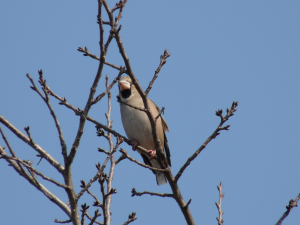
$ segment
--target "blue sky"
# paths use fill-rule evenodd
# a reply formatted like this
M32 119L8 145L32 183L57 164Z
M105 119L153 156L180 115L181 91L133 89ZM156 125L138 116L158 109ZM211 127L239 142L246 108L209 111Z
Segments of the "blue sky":
M179 184L185 201L192 199L190 209L197 224L216 224L218 193L216 186L222 181L225 194L222 204L226 224L274 224L281 217L289 200L296 197L300 190L299 169L300 121L299 117L300 57L300 1L165 1L157 2L151 1L128 1L123 14L121 36L134 72L143 88L147 87L159 63L159 58L165 48L172 54L162 69L149 96L159 107L165 106L165 118L171 131L167 134L171 151L172 171L175 175L185 161L202 144L218 125L220 119L215 116L215 110L230 107L233 101L239 101L238 110L228 123L232 127L213 140L188 168L180 179ZM29 125L33 139L59 161L63 162L55 126L44 102L29 88L30 82L25 76L28 72L38 85L38 70L42 68L49 87L76 107L84 108L98 65L97 61L84 56L75 49L86 46L92 54L99 55L99 30L96 22L97 1L1 1L0 6L0 37L1 43L0 66L0 113L20 130ZM152 173L124 159L116 168L113 186L118 192L112 199L112 224L124 224L130 212L137 212L138 219L134 224L185 224L183 216L174 200L145 196L132 198L130 192L133 187L138 191L148 191L170 193L169 185L158 186ZM4 224L52 224L55 218L62 220L67 219L63 212L15 172L4 160L0 160L1 220ZM88 181L96 172L95 164L104 160L104 156L97 152L97 147L107 148L107 142L102 138L96 137L94 125L87 122L79 149L73 165L73 181L78 193L81 179ZM58 117L69 149L73 143L80 119L51 97L51 102ZM36 153L23 143L1 125L19 158L33 160L36 168L47 175L63 181L44 159L37 167ZM118 104L115 97L118 93L117 86L112 89L113 103L113 128L124 135ZM106 99L91 108L90 116L103 123L107 123L104 114L108 108ZM115 41L111 43L106 61L117 65L124 65L118 51ZM283 224L297 224L300 219L299 209L295 207ZM49 189L64 201L68 201L65 192L51 184L41 181ZM117 71L106 66L102 75L108 74L111 80L117 75ZM121 145L132 156L141 161L140 156L125 144ZM104 91L104 75L98 86L97 93ZM86 195L80 203L92 204L92 198ZM99 195L99 187L96 183L91 189ZM115 5L115 1L108 1L111 8ZM0 139L0 145L5 146L4 142Z

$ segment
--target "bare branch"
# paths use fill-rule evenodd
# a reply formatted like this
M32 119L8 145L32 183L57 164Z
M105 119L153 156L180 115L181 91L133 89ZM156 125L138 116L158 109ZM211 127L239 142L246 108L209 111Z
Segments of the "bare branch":
M103 129L108 132L112 134L116 137L120 137L121 138L129 145L133 144L132 143L132 141L127 138L124 136L123 136L117 132L88 116L87 115L86 119L91 122L95 124L97 128L99 128ZM63 105L70 109L74 111L76 115L80 116L81 114L74 106L68 103L66 98L63 98L54 93L48 86L48 90L52 96L53 96L60 101L59 105ZM136 148L137 149L141 152L145 154L149 153L148 152L145 148L142 147L137 145ZM154 159L157 159L157 157L155 154Z
M125 74L125 68L121 67L120 71L118 75L109 86L107 86L105 91L95 98L96 99L92 101L92 104L96 104L99 101L104 97L106 93L108 93L113 86L121 77L124 72Z
M115 161L115 165L116 165L121 161L127 158L126 157L123 153L119 158L119 159Z
M2 156L6 159L9 159L17 162L18 163L22 164L24 166L30 171L37 175L38 175L43 178L43 179L48 181L58 186L66 189L70 189L71 188L66 185L60 183L51 178L46 176L37 170L30 164L26 161L20 159L16 157L10 157L6 155L7 156Z
M77 202L79 199L84 193L92 184L93 183L102 175L103 171L106 166L107 163L110 158L115 152L117 150L113 149L115 150L109 154L106 159L101 168L99 168L96 174L89 182L77 195ZM69 203L70 202L66 203L69 204Z
M168 168L168 163L166 158L165 158L163 149L159 137L158 132L156 128L156 124L152 113L149 106L147 97L146 95L139 84L133 72L130 64L129 59L126 54L119 32L119 29L118 31L112 30L115 32L114 35L116 41L121 55L125 64L127 69L127 73L130 77L133 83L140 95L142 99L144 104L144 108L146 109L145 113L146 113L149 119L151 126L152 130L152 134L155 144L156 153L158 158L158 162L161 164L162 168ZM106 10L109 17L113 15L110 11ZM104 6L108 4L104 0L103 2Z
M80 52L83 52L84 54L82 55L87 56L88 56L99 61L100 61L100 58L98 56L94 55L89 52L87 47L86 46L84 50L82 47L78 47L78 49L76 49ZM110 63L106 62L103 63L115 69L120 70L121 67L118 67Z
M117 8L120 8L119 12L118 17L115 17L115 24L117 25L119 21L122 17L122 13L123 9L124 8L127 1L128 0L120 0L120 2L118 3L116 3L116 7L111 10L112 14Z
M222 126L234 113L237 109L235 108L238 106L238 102L233 102L232 105L231 110L227 109L227 113L225 117L222 116L222 110L220 110L216 111L216 115L220 117L221 118L221 122L213 133L200 147L191 157L189 157L185 164L181 167L175 178L176 183L184 171L188 166L200 153L212 139L213 139L218 135L220 134L219 131L224 130L228 130L229 126L229 125L222 127Z
M218 222L218 225L223 225L224 221L224 218L223 220L222 216L224 213L225 212L221 210L221 203L223 198L225 194L226 193L222 193L222 182L220 182L220 186L217 186L219 193L219 203L215 202L216 205L218 209L219 217L216 218Z
M79 211L83 212L81 214L81 225L84 225L85 214L87 213L87 209L90 207L85 204L87 203L85 203L81 205L81 210Z
M162 114L164 113L165 107L161 107L163 108L160 110L159 109L159 114L154 118L155 120L156 122L158 118L161 117Z
M35 150L44 158L61 173L65 172L64 171L64 167L59 163L48 153L38 145L30 140L30 138L29 138L16 128L7 120L2 116L0 114L0 122L13 132L14 134L30 146Z
M99 210L97 209L94 214L94 216L92 219L91 215L90 217L88 213L85 213L85 215L91 222L88 224L91 225L94 223L101 225L102 225L104 224L98 221L96 221L97 217L101 216L103 214L99 213Z
M172 54L169 54L167 49L165 49L164 54L160 56L160 63L157 69L156 70L153 78L149 84L148 88L146 89L145 94L147 96L151 89L154 82L158 76L158 74L160 71L162 67L166 62L166 59Z
M64 221L56 219L53 221L56 223L61 223L62 224L66 223L70 223L73 221L71 220L66 220Z
M71 217L71 211L67 206L67 205L62 202L59 198L52 193L45 187L40 183L39 183L32 177L25 173L25 175L23 172L19 167L15 161L10 159L9 158L1 146L0 148L0 154L5 157L4 158L15 170L18 174L26 179L29 183L35 187L45 195L49 200L53 202L60 208L70 217Z
M96 196L97 195L94 195L88 188L87 191L95 200L97 202L101 204L101 203Z
M143 192L137 192L135 188L133 188L131 192L133 194L130 196L134 197L132 196L141 196L147 194L153 196L165 197L169 197L174 198L174 195L173 194L159 193L145 191Z
M107 0L101 0L101 1L104 6L107 13L109 17L110 25L112 26L114 24L113 15L106 1Z
M106 199L104 183L106 179L107 181L107 175L102 173L99 178L98 181L100 184L100 189L102 196L102 201L103 201L102 205L99 206L102 208L104 220L104 224L110 223L110 218L107 213L111 213L107 211Z
M30 129L30 127L28 126L24 128L25 132L26 132L31 144L33 144L33 140L29 131Z
M2 136L2 137L6 144L10 152L13 157L17 157L16 156L7 139L3 131L2 130L1 125L0 128L0 132Z
M113 12L119 8L121 8L125 7L125 5L127 1L127 0L124 1L121 0L115 4L117 5L110 11ZM121 10L120 11L121 13Z
M102 152L108 155L111 153L101 148L98 148L98 151L101 152Z
M289 205L287 206L286 207L287 210L286 211L276 224L277 225L281 225L283 221L289 214L293 208L298 206L297 204L300 198L300 193L296 198L295 200L291 199L289 202Z
M96 126L97 132L96 132L98 137L104 136L102 137L105 137L108 141L109 139L109 138L107 134L104 133L106 132L102 131L104 130ZM105 152L105 150L101 149L97 150L100 152Z
M115 96L117 97L117 101L130 107L141 111L145 112L148 110L145 108L137 107L123 101L121 99L119 96Z
M38 71L39 75L39 82L42 87L43 90L45 95L43 96L38 89L35 84L33 80L28 73L27 76L31 82L33 86L34 87L30 87L39 94L46 104L54 120L59 136L60 143L62 150L62 154L64 158L65 163L66 163L67 157L67 148L63 134L59 123L55 113L50 103L48 88L46 84L46 80L45 79L44 81L42 69Z
M106 224L110 225L111 219L111 213L110 211L112 198L110 194L111 190L113 190L112 187L112 182L114 174L115 164L114 159L114 158L113 154L110 158L111 165L110 166L110 170L109 177L105 180L107 180L107 194L105 194L103 183L100 182L101 180L101 176L99 179L100 184L101 183L101 189L103 200L103 204L104 208L101 209L103 209L104 219L104 224ZM108 81L109 79L107 75L105 85L108 91L108 112L104 115L106 115L107 123L107 127L112 127L112 122L111 117L110 119L112 109L111 102L111 94L110 89L115 82L120 78L123 73L125 69L126 68L122 68L117 78L113 81L111 85L109 85ZM110 152L115 152L119 146L123 141L124 140L117 137L117 142L115 148L112 139L112 134L107 132L108 139L110 150Z
M149 166L136 160L129 156L127 152L123 149L121 148L120 152L124 154L123 155L131 161L134 162L139 165L145 168L147 168L153 171L164 172L166 172L170 170L169 166L167 169L160 169Z
M11 155L14 157L16 157L16 156L6 137L0 125L0 132L2 136L2 137L6 144L9 150ZM25 172L24 169L20 163L17 163L21 171L25 174L27 173Z
M97 20L99 25L100 37L100 53L101 59L99 59L100 62L99 67L102 61L103 64L105 61L105 52L103 44L104 44L104 30L102 20L102 1L100 0L98 0L98 11ZM109 38L108 39L109 41Z
M168 168L168 164L167 160L164 155L164 153L161 142L159 138L158 132L156 128L156 124L153 115L150 110L147 97L143 91L134 75L123 45L123 43L120 37L120 32L121 26L117 29L115 24L113 20L113 15L107 4L106 0L101 0L104 6L108 15L110 21L111 31L114 35L121 55L125 64L127 71L127 73L130 77L134 86L135 86L141 97L143 101L145 110L151 124L152 134L155 145L157 159L162 168L164 169ZM186 220L189 225L194 225L195 223L193 219L190 211L181 194L178 186L174 179L174 178L170 170L165 173L167 178L172 189L173 195L174 193L174 198L178 204ZM109 130L105 127L101 124L97 125L102 128L107 131ZM112 133L111 130L109 132L113 134L119 136L116 132ZM123 140L129 144L126 139ZM89 120L95 123L96 121ZM117 17L116 21L119 19Z
M101 78L108 47L113 37L113 34L112 29L105 45L103 47L103 34L104 30L101 21L101 11L102 5L101 1L98 1L98 18L100 22L99 24L100 32L100 47L101 53L99 67L92 86L90 90L90 93L86 104L84 109L81 113L80 117L80 123L78 129L77 134L71 149L68 159L69 164L71 164L74 158L78 148L83 132L83 128L84 128L88 113L92 105L94 95L100 79Z
M132 212L132 214L129 214L128 219L123 225L127 225L132 222L136 220L137 219L136 214L136 212Z

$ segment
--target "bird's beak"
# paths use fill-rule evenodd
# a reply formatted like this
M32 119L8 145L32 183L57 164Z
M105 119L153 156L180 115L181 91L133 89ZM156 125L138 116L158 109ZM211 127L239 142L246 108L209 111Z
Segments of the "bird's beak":
M130 89L130 83L128 81L124 80L120 81L119 80L119 85L120 91L121 91L125 90Z

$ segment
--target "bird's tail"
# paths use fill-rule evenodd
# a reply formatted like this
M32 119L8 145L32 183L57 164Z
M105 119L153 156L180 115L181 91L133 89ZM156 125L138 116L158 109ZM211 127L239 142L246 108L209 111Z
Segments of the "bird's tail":
M167 184L167 180L165 174L161 172L155 171L152 172L156 174L156 177L157 185ZM152 167L156 168L161 169L161 167L158 162L154 159L152 159L151 161L150 159L151 165Z
M156 172L156 175L157 185L167 184L167 180L164 173L158 172Z

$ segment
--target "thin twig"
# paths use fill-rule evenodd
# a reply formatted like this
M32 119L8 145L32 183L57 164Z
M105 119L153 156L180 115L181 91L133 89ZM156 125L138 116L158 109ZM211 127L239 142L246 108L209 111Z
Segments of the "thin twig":
M2 136L2 137L6 144L10 152L13 157L17 157L16 156L7 139L3 131L2 130L1 125L0 128L0 132Z
M17 162L21 164L27 168L29 170L35 174L38 175L43 178L43 179L48 181L58 186L66 189L70 189L71 188L66 185L60 183L51 178L46 176L37 170L33 167L32 166L32 165L23 160L19 159L20 158L14 157L5 156L3 157Z
M27 174L24 174L20 169L15 161L10 159L6 157L7 158L4 158L15 170L19 175L23 177L31 184L44 194L49 200L53 202L60 208L70 217L71 217L71 211L67 206L66 204L62 202L59 198L52 193L45 187L40 183L39 183L32 177ZM1 146L0 149L0 154L4 156L8 156L7 155Z
M100 58L98 56L94 55L89 52L87 47L86 46L84 50L82 47L78 47L78 49L76 49L80 52L81 52L85 53L82 55L87 56L88 56L99 61L100 61ZM118 67L110 63L106 62L103 63L115 69L120 70L121 67Z
M156 70L153 78L149 84L149 85L145 92L145 96L146 94L147 96L150 91L154 82L158 76L158 74L160 71L162 67L166 62L166 59L172 54L169 54L167 49L165 49L164 52L164 54L160 56L160 63L157 69Z
M96 196L97 195L94 195L88 188L87 191L95 200L96 201L100 203L100 202Z
M16 156L6 137L0 125L0 130L2 137L6 144L9 150L11 155L14 157L16 157ZM22 166L18 161L17 163L21 171L25 174L27 172L25 172L23 167Z
M81 213L81 225L84 225L85 215L86 212L87 214L87 209L90 207L85 204L87 203L81 205L81 211L80 209Z
M120 152L127 158L131 161L134 162L139 165L145 168L147 168L153 171L164 172L166 172L170 170L169 166L167 169L160 169L149 166L136 160L129 156L127 152L123 149L121 148Z
M223 198L225 194L226 193L222 193L222 182L220 182L220 186L217 186L219 193L219 203L215 202L216 205L218 209L219 217L216 218L218 222L218 225L223 225L224 221L224 218L223 220L222 216L224 213L225 212L221 210L221 203Z
M148 111L147 110L146 108L137 107L123 101L121 99L118 95L117 97L117 101L130 107L138 110L144 112Z
M102 214L99 213L99 209L97 209L94 214L93 218L89 218L91 217L86 213L85 215L92 221L88 224L91 225L95 222L96 222L97 217L98 217ZM99 221L98 224L101 224Z
M233 102L230 110L228 109L227 108L227 113L225 117L223 117L222 112L222 110L220 110L216 111L216 115L220 117L221 119L221 121L216 129L211 136L209 136L207 140L202 144L198 150L196 150L194 154L190 157L188 159L185 164L181 167L175 178L176 183L184 171L188 166L200 153L212 139L213 139L218 135L219 135L221 130L229 130L229 128L230 124L224 127L221 126L229 119L229 117L233 116L235 111L237 110L236 107L238 106L238 102Z
M289 202L289 205L287 206L286 207L287 210L286 211L276 224L277 225L281 225L283 221L289 214L293 208L298 206L297 204L300 198L300 193L296 198L295 200L291 199Z
M56 223L61 223L62 224L66 223L70 223L73 221L71 220L66 220L64 221L56 219L53 221Z
M126 157L123 153L115 162L115 166L116 165L121 161L127 158Z
M95 94L98 83L102 75L102 71L104 66L105 58L107 53L108 47L113 37L113 32L111 31L105 45L103 47L104 31L103 26L101 22L100 21L99 25L100 33L100 49L101 53L99 67L92 86L90 89L90 93L86 104L84 109L81 113L80 117L80 122L76 136L69 155L68 158L69 164L71 164L74 158L78 148L81 138L87 117L87 115L92 105L94 94ZM102 5L101 1L98 1L99 5L98 6L98 19L101 21L101 11Z
M155 120L156 122L158 118L161 117L162 114L164 113L165 107L161 107L163 108L160 110L159 109L159 114L154 118Z
M101 148L98 148L98 152L102 152L108 155L111 153Z
M136 220L137 219L136 214L136 212L131 212L133 213L129 214L128 219L123 225L127 225Z
M119 3L116 3L116 7L111 10L112 14L117 8L120 8L119 13L117 17L115 17L115 23L117 26L119 21L122 17L122 13L123 9L124 8L127 1L128 0L120 0Z
M42 89L44 92L44 96L41 94L39 90L36 86L32 78L31 78L29 74L27 74L27 76L32 84L31 88L39 94L46 104L52 116L56 126L59 136L60 143L62 151L62 154L64 158L65 163L66 165L67 157L67 148L63 134L63 133L58 120L54 111L50 103L48 88L46 84L46 80L43 77L43 71L41 70L38 71L39 75L39 82L42 87Z
M95 100L92 101L92 104L96 104L98 102L104 97L106 93L108 93L113 86L121 77L124 72L125 74L125 68L121 67L120 71L118 75L109 86L107 86L105 91L96 97Z
M153 196L165 197L169 197L174 198L174 195L172 194L162 193L150 192L146 191L142 192L137 192L135 188L133 188L131 192L133 194L130 196L134 197L132 196L141 196L146 194L147 196L147 194Z
M103 209L104 220L104 224L110 224L111 220L111 212L110 212L112 197L109 195L105 194L103 183L101 185L101 190L103 198L103 206L105 206ZM106 115L107 123L107 127L112 127L112 121L110 118L112 109L111 102L111 92L109 91L111 86L118 80L122 74L124 70L124 68L122 68L117 78L113 81L111 85L107 84L109 79L107 75L105 85L108 90L108 112L104 115ZM115 165L114 160L114 156L112 155L110 159L111 164L110 167L110 171L109 176L107 180L107 193L109 193L111 189L112 185L112 182L114 174ZM112 134L107 132L108 139L110 150L110 152L114 152L123 141L118 138L117 141L115 148L112 139ZM99 181L101 178L100 176Z
M94 217L92 218L88 213L85 213L85 216L91 221L90 225L91 224L95 223L101 225L102 225L104 224L100 222L96 220L96 219L99 215L100 216L102 215L100 213L96 212L99 213L97 215L97 217L95 213ZM95 216L96 218L94 219L93 219ZM91 222L93 221L93 223Z
M108 217L106 207L107 209L106 205L106 201L105 190L104 183L107 178L106 174L104 174L102 173L99 178L98 181L100 184L100 189L102 196L102 200L103 204L99 206L102 208L104 220L104 224L106 224L111 221L107 219L109 218Z
M44 158L61 173L65 172L64 171L64 166L62 165L58 162L47 152L43 149L37 144L33 142L25 135L15 127L7 120L2 116L0 114L0 122L9 129L18 137L30 146L35 150Z
M103 171L106 166L107 163L111 156L115 153L116 149L114 147L114 151L109 154L106 158L106 159L101 167L102 168L99 168L96 174L89 182L77 195L77 202L79 199L84 193L92 184L93 183L100 177ZM66 203L69 204L69 203L70 202Z

